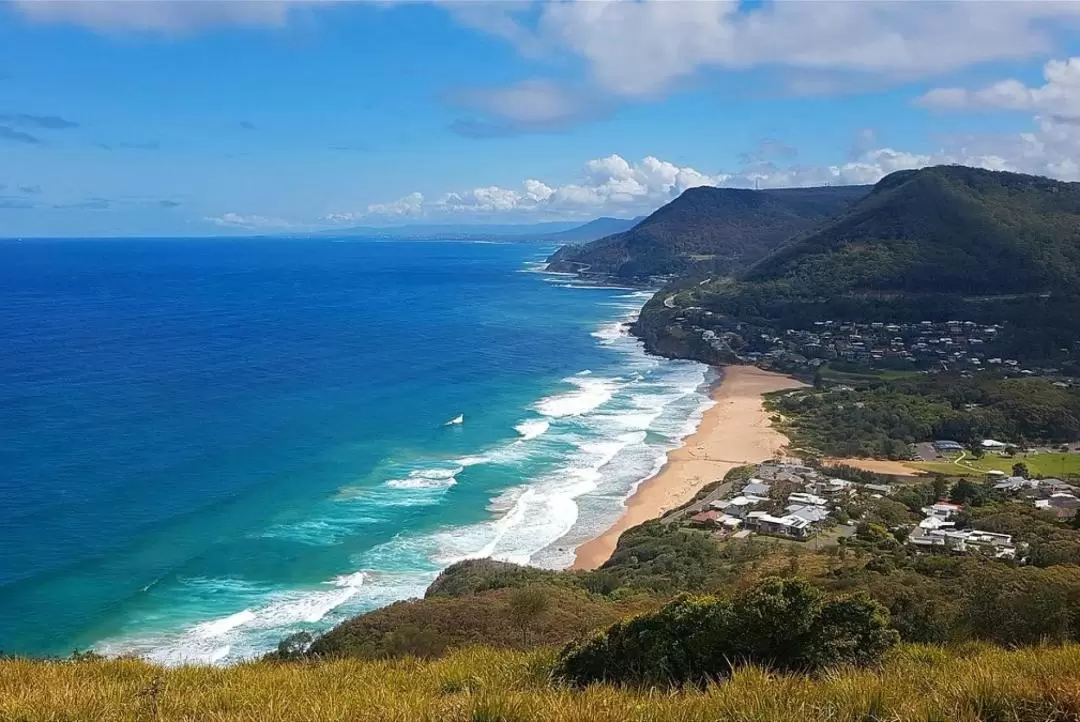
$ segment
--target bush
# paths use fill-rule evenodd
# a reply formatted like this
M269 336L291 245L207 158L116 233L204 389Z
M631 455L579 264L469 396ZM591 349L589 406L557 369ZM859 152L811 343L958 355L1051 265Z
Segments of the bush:
M735 664L756 664L779 670L808 671L835 664L871 665L900 639L896 631L888 628L888 610L863 595L827 599L824 593L803 580L769 578L730 601L709 597L682 597L653 612L615 625L584 642L568 645L559 656L553 676L574 685L609 682L639 686L670 686L699 685L728 676Z

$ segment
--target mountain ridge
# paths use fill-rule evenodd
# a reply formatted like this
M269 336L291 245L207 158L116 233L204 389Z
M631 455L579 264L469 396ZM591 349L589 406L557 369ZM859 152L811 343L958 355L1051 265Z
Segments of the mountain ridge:
M599 239L584 246L564 247L548 258L551 271L577 272L631 279L670 275L697 276L740 270L756 261L797 233L815 226L866 194L869 186L843 186L758 190L705 187L690 188L674 200L655 211L631 229Z

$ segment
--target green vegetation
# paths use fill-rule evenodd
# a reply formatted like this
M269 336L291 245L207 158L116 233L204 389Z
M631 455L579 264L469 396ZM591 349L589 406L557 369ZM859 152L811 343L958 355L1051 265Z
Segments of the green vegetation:
M350 619L315 640L306 653L312 657L336 657L345 656L374 659L410 656L429 658L440 656L453 649L476 644L523 649L534 646L566 643L632 614L655 608L657 600L642 596L619 600L596 597L586 590L562 584L538 584L524 582L520 586L454 596L441 594L424 599L400 602Z
M1005 379L983 375L968 378L933 374L873 381L849 390L818 389L772 395L769 401L770 409L782 414L795 446L828 456L903 459L911 458L910 444L947 438L976 446L983 438L1003 438L1021 443L1041 441L1060 442L1080 438L1080 394L1076 390L1060 388L1041 378ZM951 474L962 469L932 466L926 470ZM1024 457L1024 462L1034 462L1039 456ZM1060 465L1046 475L1062 473ZM1001 470L1008 472L1014 462L1010 461Z
M569 271L586 270L590 273L609 275L627 279L660 275L701 276L711 273L728 273L745 268L779 246L789 238L836 214L868 192L867 186L752 191L741 189L693 188L652 214L632 229L582 246L566 246L549 259L552 270Z
M703 685L726 677L741 664L755 664L778 670L807 671L844 664L864 666L879 662L884 653L898 641L898 634L888 627L888 614L880 605L863 596L842 596L826 600L823 593L803 580L771 578L729 601L710 597L677 599L655 612L614 625L587 641L563 649L555 669L555 678L580 686L598 682L646 686Z

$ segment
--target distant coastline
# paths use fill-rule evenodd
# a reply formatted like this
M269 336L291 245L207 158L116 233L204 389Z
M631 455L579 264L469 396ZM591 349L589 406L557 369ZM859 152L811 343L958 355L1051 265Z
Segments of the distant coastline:
M763 404L763 394L779 390L801 388L806 384L791 377L750 366L731 366L723 369L721 380L710 392L715 404L705 411L696 431L684 439L681 446L669 452L666 464L656 475L642 482L626 502L625 511L615 523L600 535L578 547L572 569L595 569L608 560L615 549L620 535L631 527L661 516L666 512L687 502L705 485L721 478L732 468L770 458L787 444L787 438L772 426Z

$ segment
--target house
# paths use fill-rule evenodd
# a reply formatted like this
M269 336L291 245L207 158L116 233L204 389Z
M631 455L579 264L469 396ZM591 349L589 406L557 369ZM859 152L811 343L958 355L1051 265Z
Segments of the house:
M1023 477L1017 476L1011 476L995 482L993 488L997 491L1009 494L1018 494L1025 490L1036 489L1039 485L1038 480L1029 480Z
M937 440L932 443L934 447L938 452L955 451L964 451L964 446L958 442L950 440Z
M921 524L908 537L908 543L919 548L932 549L936 548L957 553L980 553L990 555L1000 559L1010 559L1015 558L1017 550L1010 535L988 532L972 529L958 530L944 526L936 529L924 528Z
M993 451L1004 451L1009 445L993 439L983 439L981 442L981 446L984 450Z
M1048 498L1057 493L1077 493L1077 488L1058 479L1054 478L1039 479L1037 489L1038 495L1044 498Z
M932 530L955 526L955 522L950 521L946 521L940 517L934 516L929 516L920 521L919 525L919 529Z
M893 490L891 486L886 484L862 484L860 487L861 490L884 496L891 494Z
M771 491L772 486L758 479L752 479L742 489L743 494L767 498Z
M1035 507L1041 510L1049 511L1055 515L1058 520L1066 520L1074 518L1080 508L1080 499L1075 494L1067 492L1059 492L1052 494L1048 499L1040 499L1035 501Z
M940 518L944 521L948 521L962 509L961 505L945 502L938 502L930 506L921 508L922 513L926 516L932 516Z
M690 516L690 521L695 524L707 526L711 526L717 524L721 516L721 512L714 509L699 513L691 517Z
M801 492L794 492L789 495L788 500L791 503L805 505L825 506L829 501L824 498L813 494Z
M826 481L820 482L815 486L817 493L830 497L835 497L851 493L854 487L854 482L849 481L837 478L833 478Z
M743 519L760 504L767 503L771 500L766 498L749 495L741 495L731 499L714 501L711 505L714 509L718 509L731 516Z
M806 539L812 537L817 531L816 525L805 519L789 515L778 518L763 511L755 511L748 514L747 525L755 528L761 533L799 539Z
M809 505L791 504L786 507L786 516L791 516L807 520L812 524L820 524L828 519L829 515L828 511L821 506Z

